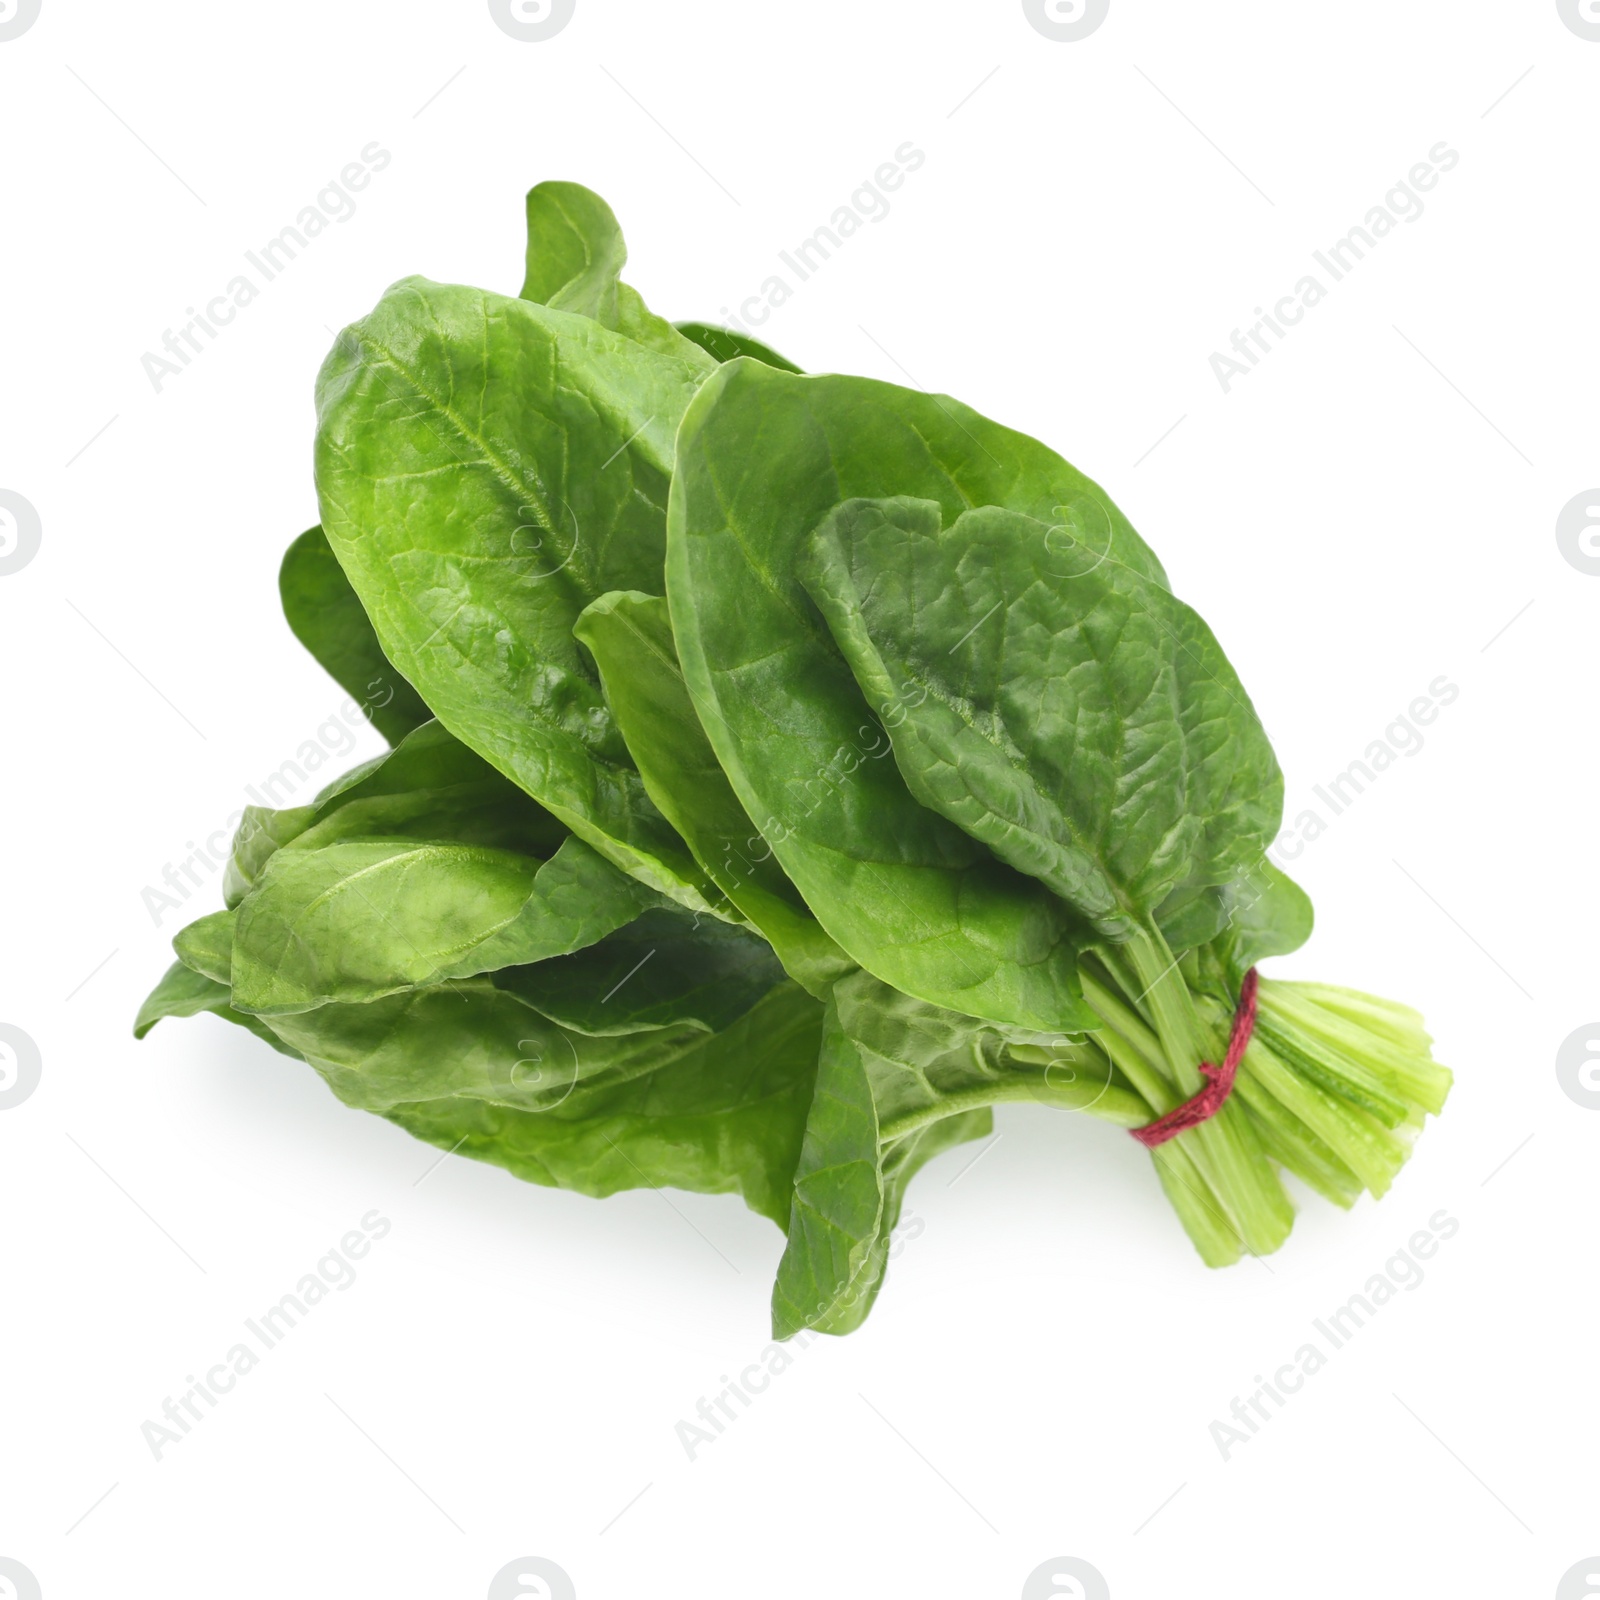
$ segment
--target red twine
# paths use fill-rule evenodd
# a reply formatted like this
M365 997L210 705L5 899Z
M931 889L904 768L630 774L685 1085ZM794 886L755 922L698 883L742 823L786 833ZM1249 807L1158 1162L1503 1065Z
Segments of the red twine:
M1256 1021L1258 978L1253 966L1244 976L1224 1063L1220 1068L1209 1062L1201 1063L1199 1069L1207 1085L1190 1099L1150 1124L1129 1130L1133 1137L1148 1148L1154 1148L1192 1127L1198 1126L1217 1114L1233 1089L1239 1065L1252 1036Z

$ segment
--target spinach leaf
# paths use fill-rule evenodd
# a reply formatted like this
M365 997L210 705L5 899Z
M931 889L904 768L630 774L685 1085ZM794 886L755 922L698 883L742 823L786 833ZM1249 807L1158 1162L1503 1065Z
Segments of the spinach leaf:
M1149 1106L1094 1044L985 1025L898 992L860 971L836 983L828 1006L815 1096L795 1181L795 1206L773 1296L773 1334L783 1339L805 1327L845 1334L864 1321L881 1286L907 1186L917 1171L941 1151L992 1132L992 1105L1008 1101L1087 1111L1120 1127L1137 1127L1153 1118Z
M696 710L732 787L826 931L861 965L901 991L970 1015L1047 1030L1093 1026L1080 995L1075 962L1085 934L1063 906L1037 882L1004 865L955 825L918 803L890 759L890 741L799 580L804 538L840 499L925 487L955 514L972 500L1007 499L1047 509L1093 489L1052 452L949 401L858 379L795 376L739 359L710 377L684 417L671 496L667 588L678 651ZM1118 557L1157 567L1126 524L1108 527Z
M731 1109L744 1101L741 1084L757 1073L764 1055L783 1048L787 1029L821 1016L821 1005L788 983L779 983L722 1032L712 1035L693 1025L656 1028L623 1035L589 1035L562 1027L483 976L400 992L366 1003L334 1003L303 1012L274 1014L265 1019L282 1040L301 1052L348 1105L387 1114L398 1107L433 1101L479 1100L528 1113L560 1112L576 1120L603 1094L692 1061L717 1065L732 1092L724 1103ZM765 1041L760 1028L764 1018L774 1025L774 1039Z
M859 1326L882 1283L909 1179L939 1151L988 1133L993 1104L1026 1100L1081 1111L1139 1134L1175 1212L1207 1265L1276 1250L1293 1222L1280 1168L1342 1205L1386 1190L1451 1084L1414 1012L1350 990L1262 978L1232 1092L1189 1106L1229 1046L1246 971L1310 934L1310 901L1264 857L1281 808L1281 779L1259 722L1210 630L1169 592L1158 562L1102 491L1049 449L950 400L858 378L807 375L748 333L659 317L622 278L627 247L606 202L575 183L532 189L521 298L406 278L339 339L319 376L316 463L322 522L291 545L279 581L289 625L393 745L298 807L245 811L223 884L227 909L190 924L135 1026L210 1011L310 1063L344 1102L529 1179L601 1196L634 1185L736 1192L789 1233L772 1302L777 1335Z
M679 333L715 357L719 363L725 363L741 356L748 356L776 369L798 374L803 370L751 335L704 322L685 321L674 324Z
M276 851L310 827L316 819L317 808L315 804L283 809L252 805L245 808L231 845L230 855L223 877L224 904L230 909L236 908L259 877L267 862Z
M1041 880L1111 940L1125 940L1181 882L1220 885L1263 854L1281 819L1282 780L1269 742L1237 677L1204 621L1163 587L1082 547L1062 530L997 506L967 510L943 528L937 502L902 498L845 501L812 534L800 574L868 699L880 708L901 771L917 801L947 817L1015 868Z
M646 1075L606 1084L582 1083L551 1109L536 1113L487 1099L456 1096L392 1104L382 1113L412 1134L441 1148L501 1166L522 1179L600 1197L638 1187L672 1187L704 1193L738 1193L753 1211L787 1227L793 1182L815 1076L823 1007L796 986L783 983L723 1032L683 1037L668 1060ZM523 1055L523 1074L539 1070Z
M173 947L181 962L192 970L220 983L230 983L233 945L236 925L236 912L226 909L198 919L180 930L173 939Z
M900 995L863 972L838 982L828 1003L815 1092L796 1175L787 1249L778 1269L772 1304L774 1338L786 1338L806 1327L841 1335L863 1322L883 1282L891 1241L910 1178L938 1152L992 1132L992 1112L980 1101L1003 1077L1000 1036L991 1029L975 1035L969 1020Z
M561 955L593 942L637 916L657 898L573 837L546 863L512 852L448 841L374 838L335 841L320 848L280 850L237 910L231 961L233 1004L258 1015L299 1011L335 1002L363 1002L406 989Z
M284 615L297 638L361 708L382 736L393 744L433 716L411 685L395 670L384 655L369 620L319 525L306 531L291 544L280 567L279 586Z
M1305 943L1313 930L1314 914L1309 896L1275 865L1263 858L1222 889L1226 924L1211 946L1227 974L1226 993L1236 993L1246 971L1264 959L1293 952Z
M649 350L580 316L486 293L409 279L389 290L372 314L342 334L319 376L316 462L324 528L388 655L450 730L616 864L696 911L723 902L645 793L571 628L586 603L613 588L661 588L665 506L676 422L704 371L698 363Z
M282 1041L261 1018L232 1009L228 984L210 978L179 960L172 965L141 1007L134 1025L134 1038L143 1039L157 1023L170 1017L187 1017L209 1012L244 1028L285 1054L302 1059L298 1052Z
M682 836L713 883L773 947L786 969L813 994L824 995L828 985L855 965L819 925L735 794L696 715L678 660L666 600L633 592L603 595L581 614L575 632L597 663L608 702L652 801Z
M709 367L698 341L691 341L670 323L650 312L637 292L619 280L628 255L620 227L609 205L593 191L572 182L548 181L533 187L526 196L527 242L522 299L583 316L646 347Z
M389 752L357 767L325 788L310 806L281 810L247 807L235 838L224 882L226 904L239 905L275 851L291 842L304 849L346 837L443 838L504 848L545 858L555 853L569 833L553 816L435 721L413 730Z
M615 1037L593 1037L564 1029L482 976L402 990L365 1003L335 1002L304 1011L269 1014L265 1019L280 1037L304 1054L346 1104L380 1113L411 1102L465 1097L540 1113L561 1105L581 1086L615 1085L648 1075L677 1060L688 1043L705 1035L691 1027L664 1028Z
M718 1032L784 979L784 972L765 941L726 923L664 909L646 912L613 933L575 953L495 972L494 982L562 1026L591 1035L623 1034L659 1027L686 1025Z

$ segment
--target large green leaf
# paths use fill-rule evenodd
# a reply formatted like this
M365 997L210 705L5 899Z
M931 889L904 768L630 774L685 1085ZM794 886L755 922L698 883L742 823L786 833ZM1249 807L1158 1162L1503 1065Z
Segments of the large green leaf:
M320 1070L345 1103L380 1113L416 1101L467 1097L539 1113L564 1104L579 1086L616 1085L651 1073L676 1060L689 1042L706 1036L692 1027L658 1029L621 1036L593 1037L563 1029L483 976L404 990L364 1003L332 1003L301 1012L271 1014L264 1020Z
M446 1150L502 1166L523 1179L599 1197L639 1187L671 1187L707 1193L739 1193L750 1208L784 1228L788 1224L793 1181L815 1077L823 1007L795 985L783 984L721 1033L672 1034L674 1045L654 1071L618 1082L584 1082L548 1110L536 1113L490 1099L456 1096L393 1104L382 1113L421 1139ZM524 1055L523 1074L540 1070ZM663 1033L636 1035L639 1040L661 1040Z
M431 718L432 714L414 689L386 659L360 602L319 526L305 531L288 548L280 568L279 583L282 606L291 631L360 707L379 732L392 744Z
M868 700L879 708L910 791L1013 866L1041 880L1112 940L1125 939L1182 882L1219 886L1260 857L1280 826L1283 781L1269 742L1239 680L1204 620L1160 585L1081 546L1061 529L995 506L967 510L943 527L937 502L904 498L848 501L831 512L808 541L801 575Z
M377 838L339 840L314 849L286 848L275 854L235 914L231 975L234 1006L259 1014L300 1011L334 1002L367 1002L398 991L546 959L592 944L658 902L655 895L570 836L549 861L496 849L441 840Z
M450 730L620 867L698 911L722 900L647 796L608 713L593 669L571 634L583 606L611 589L661 590L666 497L676 423L705 370L699 361L650 350L581 316L479 291L409 279L391 288L371 315L342 333L319 378L316 462L324 529L386 652Z
M861 379L795 376L739 359L709 378L684 417L670 507L668 591L678 651L697 712L733 788L825 929L860 964L900 990L974 1016L1048 1030L1093 1025L1079 995L1075 962L1082 934L1063 906L1037 882L1000 862L956 826L918 803L889 758L890 740L799 581L798 564L804 539L836 503L852 497L914 493L934 499L951 518L972 504L997 503L1060 520L1085 532L1100 517L1111 556L1160 579L1160 569L1131 529L1088 481L1044 447L951 401Z
M850 959L821 928L732 789L694 709L676 653L666 600L637 593L617 592L595 601L580 616L575 633L597 662L608 701L650 797L686 841L710 879L773 946L787 970L814 994L825 994L829 984L854 966Z

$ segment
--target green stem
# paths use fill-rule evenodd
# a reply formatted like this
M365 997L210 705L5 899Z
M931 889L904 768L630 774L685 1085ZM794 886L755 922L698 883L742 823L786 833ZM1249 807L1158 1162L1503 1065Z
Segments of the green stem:
M1228 1213L1244 1249L1257 1254L1269 1253L1283 1243L1293 1222L1293 1210L1242 1105L1232 1099L1210 1120L1179 1136L1196 1168ZM1171 1077L1185 1098L1199 1091L1205 1081L1198 1068L1201 1061L1215 1059L1216 1042L1202 1023L1178 963L1152 920L1115 950L1125 960L1140 988L1129 998L1149 1015Z
M936 1102L906 1114L880 1127L879 1138L886 1146L948 1116L997 1104L1023 1102L1088 1113L1119 1127L1137 1127L1151 1120L1148 1108L1138 1096L1110 1082L1110 1065L1105 1063L1099 1081L1081 1077L1070 1082L1050 1083L1046 1075L1017 1073L976 1088L943 1096Z

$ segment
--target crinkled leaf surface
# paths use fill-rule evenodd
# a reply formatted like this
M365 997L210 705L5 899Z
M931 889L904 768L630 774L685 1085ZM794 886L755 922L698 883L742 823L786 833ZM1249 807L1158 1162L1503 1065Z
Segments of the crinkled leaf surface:
M863 379L795 376L740 359L711 376L684 416L671 499L667 588L678 651L699 718L736 793L824 928L861 965L902 991L975 1016L1046 1030L1092 1025L1076 984L1079 929L1054 897L913 797L890 757L890 741L798 578L804 539L835 504L850 497L914 493L935 499L951 519L972 504L1002 503L1049 516L1061 505L1084 527L1098 514L1114 557L1160 578L1154 558L1087 480L1043 446L949 400Z
M645 793L571 628L583 606L612 588L661 589L665 507L676 423L709 362L649 350L585 317L485 292L409 279L389 290L372 314L341 334L319 377L316 464L323 527L388 656L451 731L622 868L696 910L709 909L704 874Z
M869 700L880 708L900 770L918 801L945 816L1014 867L1042 881L1113 941L1126 938L1180 882L1221 885L1264 852L1281 818L1282 779L1267 738L1240 682L1204 620L1160 585L1084 547L1062 529L996 506L968 510L943 527L937 502L902 497L848 501L831 512L808 541L802 577Z

